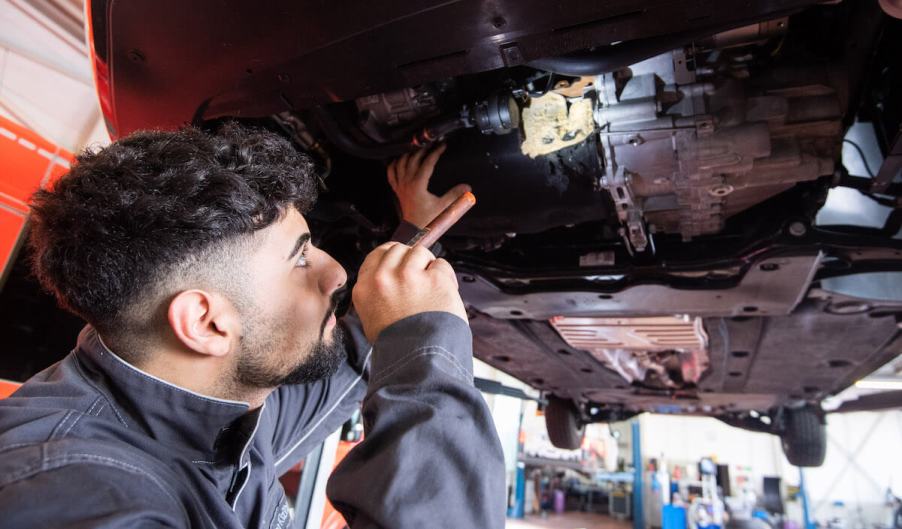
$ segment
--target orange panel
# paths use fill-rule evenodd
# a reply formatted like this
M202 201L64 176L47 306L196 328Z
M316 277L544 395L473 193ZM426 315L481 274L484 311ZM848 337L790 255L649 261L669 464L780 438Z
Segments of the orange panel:
M56 146L35 133L7 119L0 116L0 160L2 160L2 178L0 178L0 193L18 202L20 211L27 212L27 203L32 193L38 189L41 185L45 185L66 172L73 158L72 153Z
M8 208L0 204L0 271L5 271L12 257L26 220L26 216L22 213Z
M5 398L9 396L18 389L21 384L14 382L0 379L0 399Z
M28 202L32 194L42 186L48 185L67 172L70 164L74 159L72 153L56 146L35 133L0 115L0 273L5 271L11 259L28 213Z

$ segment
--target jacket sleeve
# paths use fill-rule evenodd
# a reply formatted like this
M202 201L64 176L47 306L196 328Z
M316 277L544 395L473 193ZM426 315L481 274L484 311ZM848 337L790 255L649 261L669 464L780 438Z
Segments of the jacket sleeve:
M266 412L274 414L274 428L272 445L277 476L283 474L346 421L358 409L365 394L368 372L368 360L371 348L364 335L358 318L353 311L340 320L340 324L345 332L345 342L348 359L333 376L308 384L282 386L272 393L266 403Z
M351 529L440 527L492 529L504 527L505 481L503 455L490 413L480 393L473 387L472 366L472 338L468 324L457 316L443 312L428 312L406 318L390 326L381 333L374 347L370 380L363 406L365 437L336 468L328 483L327 494L335 507L343 514Z

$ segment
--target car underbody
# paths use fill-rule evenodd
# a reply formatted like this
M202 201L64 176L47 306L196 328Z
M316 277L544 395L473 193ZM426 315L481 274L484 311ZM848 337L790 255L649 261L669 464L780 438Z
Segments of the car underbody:
M823 422L819 404L901 353L902 298L889 291L883 299L835 287L837 281L902 271L900 185L882 171L873 178L849 175L840 156L847 130L857 120L873 122L883 151L890 152L902 105L897 71L887 68L900 41L899 21L884 16L875 2L782 1L761 6L746 2L681 3L499 3L485 13L464 5L362 6L357 20L285 4L285 10L178 8L137 1L121 12L106 2L92 2L93 48L98 91L113 136L148 127L173 127L189 121L206 127L232 119L282 132L321 167L321 200L308 217L317 243L352 272L398 221L384 176L385 160L441 139L449 145L429 185L437 195L465 181L480 201L442 240L443 256L453 264L470 317L477 357L538 389L558 408L565 402L576 423L620 420L645 411L709 415L740 427L783 435L803 423L801 409ZM818 213L836 187L852 188L889 212L880 228L818 222ZM266 40L252 38L261 27L268 31ZM798 462L818 465L817 455Z
M851 186L869 193L873 183L846 173L839 158L856 88L843 66L828 54L813 53L809 35L823 19L782 16L716 33L696 33L690 42L662 51L652 46L628 46L613 58L588 54L530 62L535 69L494 71L474 79L452 78L317 109L312 115L328 141L361 158L383 158L435 137L446 137L449 148L432 181L437 193L463 180L471 184L481 204L443 240L447 258L454 264L470 315L478 357L554 397L575 402L580 422L618 420L644 411L712 415L738 426L780 434L785 428L781 410L812 408L898 355L901 299L865 299L831 290L830 279L899 270L902 242L891 238L899 231L898 214L881 228L817 224L816 217L833 186ZM883 200L898 193L895 183Z

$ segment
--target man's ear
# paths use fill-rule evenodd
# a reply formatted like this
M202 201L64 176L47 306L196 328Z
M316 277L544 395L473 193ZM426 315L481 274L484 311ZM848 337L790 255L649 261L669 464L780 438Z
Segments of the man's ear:
M240 336L240 319L236 309L227 299L220 295L201 290L189 290L178 293L170 302L167 315L169 324L177 338L188 348L196 353L220 357L224 357L229 353Z

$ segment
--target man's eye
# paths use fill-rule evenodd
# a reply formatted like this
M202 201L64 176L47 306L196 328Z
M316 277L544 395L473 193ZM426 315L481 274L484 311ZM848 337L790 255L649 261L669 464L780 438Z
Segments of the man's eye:
M298 267L308 267L309 265L307 258L308 247L305 245L300 253L295 266Z

